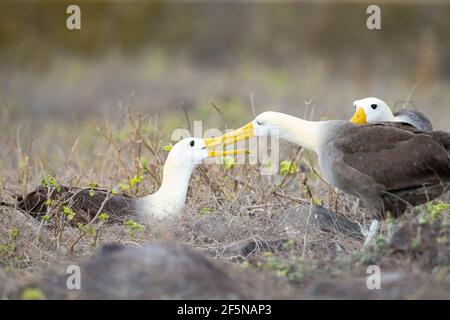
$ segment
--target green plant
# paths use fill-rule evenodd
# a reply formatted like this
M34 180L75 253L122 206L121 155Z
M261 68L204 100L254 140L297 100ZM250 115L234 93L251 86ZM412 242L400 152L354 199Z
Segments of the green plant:
M134 238L137 232L142 232L143 230L143 225L140 224L130 219L125 222L125 224L129 229L129 233L132 238Z
M98 186L97 183L93 182L92 182L88 184L89 192L89 194L92 198L95 194L95 188L99 187Z
M421 244L421 240L418 238L415 238L411 239L411 248L414 250L418 249Z
M199 211L197 215L200 217L210 214L213 212L213 209L208 207L205 207L203 208Z
M70 207L64 206L63 207L63 212L65 216L66 214L66 216L69 221L73 219L75 217L75 213Z
M267 269L273 272L276 276L286 278L290 282L296 282L305 277L311 275L315 271L317 267L316 262L309 260L304 260L295 254L292 254L294 242L288 242L287 249L291 249L291 254L286 258L281 258L277 257L271 252L263 252L263 260L257 262L257 266L264 269ZM248 268L248 265L244 265L243 267Z
M43 187L54 188L59 192L61 191L60 185L58 183L55 178L50 175L48 175L42 178L41 179L40 185Z
M17 248L17 240L20 235L20 230L16 228L8 229L8 241L0 244L0 261L3 261L4 264L11 267L18 267L22 260L21 256L16 254Z
M235 161L233 157L223 157L221 160L221 165L227 170L231 169L235 164Z
M142 181L144 177L139 175L136 175L124 182L119 183L119 187L122 191L129 190L136 186Z
M442 213L450 208L450 205L441 201L437 201L439 202L428 203L427 206L427 208L428 210L432 221L436 221L442 218Z
M143 177L144 176L135 175L134 177L129 180L129 184L130 188L131 188L142 181Z
M27 288L23 290L21 294L21 299L24 300L42 300L46 299L46 298L43 292L38 288Z
M420 224L432 223L441 220L442 218L443 213L449 209L450 205L441 201L437 201L435 202L431 202L426 204L425 206L425 210L421 209L419 209L418 219Z
M295 240L291 239L287 241L288 242L283 243L282 248L284 251L294 251L296 248L297 244Z
M284 160L280 163L279 175L280 174L281 176L285 176L288 174L292 174L298 171L298 167L296 163L292 161Z
M109 220L109 215L106 213L101 213L98 218L100 219L98 220L105 222Z

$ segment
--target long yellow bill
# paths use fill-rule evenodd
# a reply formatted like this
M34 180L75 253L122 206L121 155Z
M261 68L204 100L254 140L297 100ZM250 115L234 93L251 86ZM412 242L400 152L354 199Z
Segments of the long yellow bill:
M211 157L222 157L235 155L242 154L248 154L249 152L249 150L244 149L242 150L235 150L223 151L219 151L211 150L213 151L208 151L208 156Z
M354 114L350 121L357 124L364 124L367 122L366 117L366 116L365 112L363 108L357 108L357 109Z
M219 137L204 139L206 147L213 147L222 144L225 146L245 139L249 139L254 137L253 123L251 122L244 126L229 133L223 135L223 136Z

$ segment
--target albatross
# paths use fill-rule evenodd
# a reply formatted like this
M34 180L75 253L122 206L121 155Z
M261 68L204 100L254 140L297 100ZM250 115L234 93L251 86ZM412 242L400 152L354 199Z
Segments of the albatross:
M24 196L19 196L15 205L1 203L5 205L18 208L29 213L36 218L44 216L48 211L48 204L57 199L70 208L75 215L71 221L75 225L79 222L88 223L97 215L104 212L108 214L113 221L130 214L136 214L140 220L154 219L159 220L177 217L185 205L186 195L190 178L197 164L208 157L218 157L245 153L247 150L233 150L225 151L207 150L205 140L197 138L186 138L175 144L169 153L164 166L162 183L160 187L155 193L140 198L136 198L123 194L113 194L109 191L92 188L80 188L64 186L54 186L50 188L45 186L40 186L32 192Z
M445 193L450 187L450 134L442 131L423 132L399 122L359 125L351 122L339 120L323 121L309 121L286 114L268 111L260 114L251 122L241 128L219 137L207 140L207 145L229 144L256 136L268 135L272 130L277 130L280 138L299 145L315 152L318 156L321 172L326 181L336 187L363 200L372 214L372 221L365 242L365 246L372 244L379 230L379 221L389 216L396 218L403 214L408 205L416 206L427 202Z
M353 122L359 124L383 122L400 122L408 124L422 131L432 131L433 127L429 119L422 113L418 111L409 109L402 109L393 113L387 104L383 101L377 98L370 97L354 101L355 112L351 120Z

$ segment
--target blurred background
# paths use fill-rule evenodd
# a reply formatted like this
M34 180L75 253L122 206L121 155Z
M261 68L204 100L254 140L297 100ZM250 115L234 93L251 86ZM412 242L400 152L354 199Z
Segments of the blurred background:
M186 118L204 121L203 127L238 127L253 117L252 105L257 112L276 109L311 119L337 118L349 119L353 112L352 101L373 95L384 100L394 109L402 108L409 95L412 100L406 104L429 115L436 128L450 129L450 6L449 2L383 1L378 3L381 7L381 30L367 30L366 25L366 9L370 3L362 1L260 2L213 1L209 2L135 1L1 1L0 5L0 104L1 144L18 146L16 132L20 127L20 142L26 147L33 138L33 151L45 157L44 164L55 164L66 158L76 139L89 151L96 146L92 138L105 122L120 121L128 105L158 121L156 127L166 144L173 129L188 126ZM69 4L78 4L81 8L81 30L66 29L66 9Z

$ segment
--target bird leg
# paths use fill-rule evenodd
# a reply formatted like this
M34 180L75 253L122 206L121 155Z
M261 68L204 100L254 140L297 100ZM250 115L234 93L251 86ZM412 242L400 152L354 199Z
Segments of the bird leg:
M373 219L371 223L370 228L365 241L364 246L365 247L367 247L373 244L379 230L379 220L375 219Z

